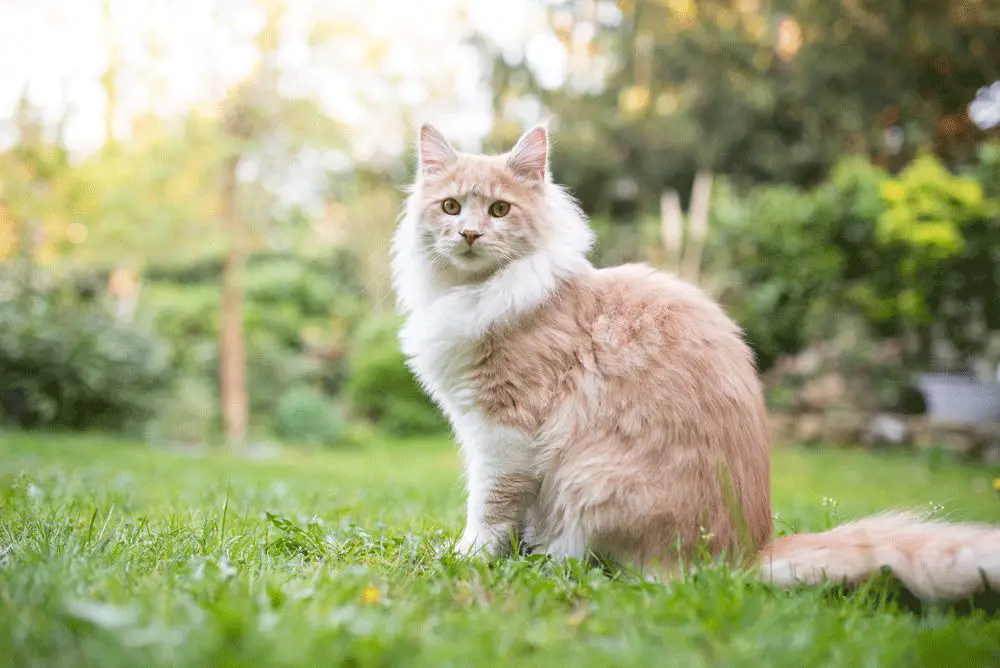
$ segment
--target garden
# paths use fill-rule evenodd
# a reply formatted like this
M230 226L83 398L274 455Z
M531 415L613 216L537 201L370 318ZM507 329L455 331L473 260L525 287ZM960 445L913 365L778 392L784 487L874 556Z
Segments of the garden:
M1000 604L989 591L981 600L919 603L888 574L850 591L834 585L779 591L746 572L706 561L668 584L647 582L628 572L528 555L484 565L454 553L463 511L462 464L448 426L407 368L396 335L401 322L390 286L389 244L412 171L415 127L430 119L467 151L500 151L531 124L546 121L552 136L552 176L577 197L596 231L595 266L644 261L703 286L742 326L764 382L773 435L772 487L776 534L818 530L883 510L902 507L945 519L1000 524L1000 85L1000 15L989 2L769 2L754 0L515 0L506 11L486 0L415 3L272 0L148 3L143 17L122 0L89 0L33 9L0 7L0 51L20 43L10 91L0 82L0 662L12 666L473 665L485 664L871 666L1000 665ZM76 68L66 45L73 41L94 68Z

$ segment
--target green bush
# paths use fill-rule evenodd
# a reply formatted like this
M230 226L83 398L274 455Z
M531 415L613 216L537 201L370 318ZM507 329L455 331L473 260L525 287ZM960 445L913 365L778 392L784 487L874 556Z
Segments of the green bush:
M172 392L161 397L157 401L154 414L147 424L145 430L145 438L151 442L201 444L213 436L218 436L220 431L219 401L217 385L197 376L185 376L178 379Z
M364 324L357 333L351 347L348 363L349 376L345 386L345 393L353 408L362 416L375 422L384 430L395 435L403 435L440 432L446 429L446 423L439 410L428 398L406 365L404 356L399 347L397 336L400 321L397 317L379 316Z
M182 375L203 374L208 370L214 375L218 370L213 367L218 357L218 328L219 294L218 286L197 284L183 285L150 282L143 286L140 306L143 316L149 319L161 337L170 342L172 349L172 362Z
M345 424L339 406L334 403L330 397L308 387L298 387L285 392L277 402L277 406L272 416L272 428L275 435L291 443L307 445L328 446L336 445L343 440Z
M973 177L953 176L937 158L926 154L913 161L895 178L885 180L881 189L884 210L876 219L876 240L881 256L869 269L868 277L854 295L870 321L913 340L913 358L920 365L928 364L933 341L946 340L966 363L982 355L990 335L1000 331L1000 256L996 251L1000 237L1000 200L986 196L984 185Z
M724 289L720 297L727 309L745 330L748 341L755 351L760 369L767 370L779 356L798 352L806 345L817 328L822 329L820 315L828 310L831 299L837 299L830 289L839 279L844 260L818 210L820 205L816 197L791 187L773 186L758 188L741 197L723 182L719 184L714 204L712 235L707 252L711 272L723 278Z
M168 386L172 377L167 350L155 337L135 326L121 322L99 304L83 304L51 293L0 303L0 422L22 428L110 429L115 430L141 426L154 412L156 401Z
M248 366L247 379L252 416L270 416L283 394L301 385L315 386L332 397L340 392L346 374L343 357L349 335L362 316L360 290L343 275L345 269L332 258L328 264L298 257L270 255L251 259L246 273L245 330ZM144 287L142 308L163 338L171 342L178 372L217 385L219 350L219 276L211 264L196 271L171 273L162 268L149 271L153 279Z
M713 203L713 226L706 253L710 271L725 278L722 300L744 328L764 370L779 356L797 353L806 345L829 337L838 324L857 317L866 333L876 338L902 341L904 364L912 370L923 370L930 366L932 343L944 340L969 360L983 356L991 335L1000 332L1000 257L996 252L1000 231L1000 204L990 193L989 174L1000 173L1000 151L991 145L983 149L978 167L967 176L954 176L933 156L919 156L896 177L860 158L842 159L825 183L809 191L787 186L762 186L740 194L721 182Z

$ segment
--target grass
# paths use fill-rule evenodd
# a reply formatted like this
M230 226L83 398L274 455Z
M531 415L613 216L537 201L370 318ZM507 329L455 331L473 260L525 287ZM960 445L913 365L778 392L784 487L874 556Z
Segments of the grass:
M882 585L848 595L829 589L776 591L746 574L708 565L683 581L664 586L535 557L510 559L489 567L438 553L456 537L462 515L459 467L452 447L444 441L419 441L333 452L286 451L264 460L167 451L91 437L0 435L0 666L126 666L631 665L710 666L1000 666L1000 617L935 609L918 614L902 610ZM1000 521L1000 501L990 485L999 472L921 458L856 452L781 449L775 452L774 491L780 529L818 530L841 520L893 506L930 508L952 518Z

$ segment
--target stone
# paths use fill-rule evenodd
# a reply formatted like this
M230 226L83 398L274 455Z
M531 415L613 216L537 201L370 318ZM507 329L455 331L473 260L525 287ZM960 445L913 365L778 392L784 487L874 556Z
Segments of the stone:
M806 382L799 391L797 399L802 405L817 409L825 409L841 402L844 398L846 390L846 384L843 376L838 373L827 373Z
M979 460L983 463L992 466L1000 465L1000 423L995 422L978 425L977 432L982 440L982 446L979 455Z
M772 440L776 442L781 442L794 440L796 436L796 421L794 416L784 413L770 413L770 425Z
M910 416L911 438L912 444L921 449L928 448L933 446L933 430L929 422L924 416Z
M824 421L822 415L815 413L804 413L799 418L795 430L795 438L800 441L806 443L815 443L822 439L824 432Z
M974 429L977 435L978 435L986 442L994 443L992 442L1000 443L1000 422L989 422L976 425Z
M863 440L865 444L874 446L881 445L899 446L911 442L910 428L905 418L897 415L883 413L875 416L865 429L863 435Z
M824 437L828 442L844 446L855 446L863 441L864 430L867 419L865 415L860 413L840 411L827 413L824 431Z
M983 448L984 440L977 432L977 428L972 425L937 422L928 422L926 427L927 433L922 436L921 447L939 447L953 454L966 458L975 458Z
M979 455L979 461L984 464L990 466L1000 466L1000 443L991 443L982 449Z

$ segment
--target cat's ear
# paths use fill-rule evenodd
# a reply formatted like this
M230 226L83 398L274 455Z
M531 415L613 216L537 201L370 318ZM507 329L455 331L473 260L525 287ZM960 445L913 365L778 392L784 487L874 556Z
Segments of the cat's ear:
M547 129L540 124L528 130L518 141L507 159L507 168L514 172L518 177L533 183L543 183L547 178L549 145Z
M423 124L419 130L418 149L419 162L420 170L424 173L436 173L445 169L458 159L456 154L444 136L435 128L428 124Z

